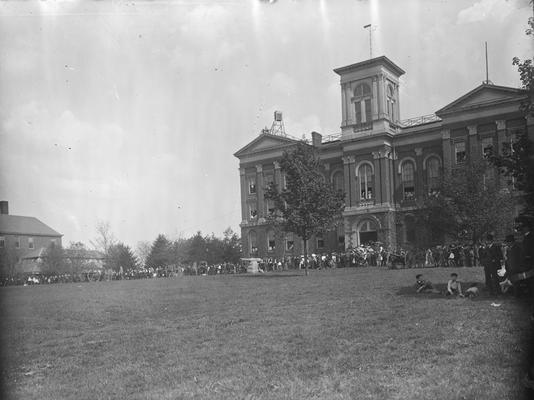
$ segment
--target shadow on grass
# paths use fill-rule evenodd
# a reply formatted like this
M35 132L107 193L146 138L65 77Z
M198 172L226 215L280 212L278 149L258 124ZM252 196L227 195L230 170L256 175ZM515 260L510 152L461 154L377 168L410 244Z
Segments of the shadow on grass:
M249 273L245 274L237 274L233 276L234 279L245 278L269 279L274 278L281 278L298 277L305 276L304 274L288 273L290 274L278 273L260 273L256 274Z

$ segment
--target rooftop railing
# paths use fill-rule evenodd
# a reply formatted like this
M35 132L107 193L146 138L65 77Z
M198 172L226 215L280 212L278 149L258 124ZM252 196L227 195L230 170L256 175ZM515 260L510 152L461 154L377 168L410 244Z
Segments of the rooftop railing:
M442 121L441 120L441 118L434 114L428 114L430 115L426 115L407 119L403 120L399 122L399 126L402 128L412 127L429 123Z

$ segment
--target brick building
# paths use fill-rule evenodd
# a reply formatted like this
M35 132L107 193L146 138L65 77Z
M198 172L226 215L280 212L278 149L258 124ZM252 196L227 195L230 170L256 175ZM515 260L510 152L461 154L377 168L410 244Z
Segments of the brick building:
M528 96L526 91L485 82L431 115L405 120L400 119L399 77L405 72L387 57L383 56L333 70L340 76L341 94L341 133L324 137L317 132L312 132L312 144L317 147L324 165L324 175L336 188L342 188L346 194L346 204L338 230L310 240L309 251L318 253L341 250L376 240L392 246L408 246L414 243L416 231L412 214L418 198L438 183L441 174L455 168L461 168L468 159L475 160L483 158L490 147L500 151L511 143L519 131L526 131L534 140L534 119L524 117L519 108L520 102ZM254 140L235 153L239 161L242 218L241 229L244 256L276 257L302 254L302 243L298 238L274 230L265 219L272 205L264 199L264 189L271 180L282 186L283 180L277 160L296 143L296 139L263 131ZM505 185L504 178L495 173L496 179Z
M61 244L62 235L42 222L38 219L34 217L10 215L7 201L0 201L0 274L7 274L12 272L15 265L25 256L38 250L46 248L52 243Z

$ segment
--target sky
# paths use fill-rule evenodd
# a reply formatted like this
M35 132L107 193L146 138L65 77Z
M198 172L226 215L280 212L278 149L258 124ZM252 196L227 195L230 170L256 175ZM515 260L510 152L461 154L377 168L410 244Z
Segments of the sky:
M370 58L369 31L362 26L372 23L373 57L385 55L406 71L400 82L401 119L430 114L478 86L485 79L484 42L488 41L489 79L499 85L520 87L518 75L511 58L533 56L532 40L524 34L532 8L528 0L420 0L331 0L231 0L205 1L180 0L174 1L128 1L94 2L84 1L0 2L0 200L9 200L9 214L35 216L64 235L64 245L78 240L88 244L96 237L96 223L106 222L117 239L135 248L139 241L153 241L161 232L171 239L191 236L197 231L220 236L228 226L239 233L240 203L238 161L232 154L257 137L263 127L271 125L274 110L282 110L287 134L300 138L314 130L326 135L338 133L341 120L339 76L332 69Z

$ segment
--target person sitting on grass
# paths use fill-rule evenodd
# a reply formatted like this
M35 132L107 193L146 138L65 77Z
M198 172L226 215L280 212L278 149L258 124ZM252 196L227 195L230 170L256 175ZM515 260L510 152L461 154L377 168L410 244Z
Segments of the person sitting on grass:
M416 287L417 285L416 293L439 293L439 291L435 290L431 282L426 280L423 278L423 274L417 274L416 277Z
M455 273L451 273L451 278L448 282L447 286L447 290L446 294L449 295L453 295L457 296L464 297L462 291L460 282L457 279L459 274Z
M466 291L465 295L469 298L473 298L478 296L479 294L479 290L476 283L472 283Z

